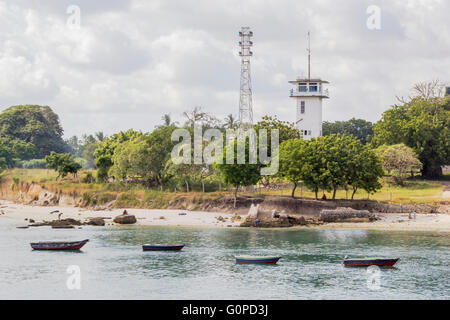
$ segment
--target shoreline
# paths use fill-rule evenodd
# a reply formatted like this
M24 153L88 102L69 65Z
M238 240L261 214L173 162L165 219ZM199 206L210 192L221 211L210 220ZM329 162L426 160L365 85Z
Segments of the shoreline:
M301 230L310 229L359 229L393 231L417 231L450 232L450 214L440 213L417 214L416 219L409 219L406 213L379 213L378 216L382 219L372 222L347 222L327 223L319 225L296 226L288 228L267 228L272 229ZM241 221L231 221L232 213L196 211L173 209L144 209L126 208L128 213L136 216L137 222L126 226L197 227L205 227L224 228L229 227L238 228ZM3 217L22 222L22 226L29 225L27 220L32 219L38 222L54 220L58 219L58 213L50 213L56 210L63 213L61 218L72 218L78 220L85 220L90 218L99 217L105 218L105 226L121 226L111 221L126 209L100 210L93 210L76 207L64 206L39 206L25 205L3 200L0 200L0 210L4 213L0 215L0 224ZM183 212L186 215L178 215Z

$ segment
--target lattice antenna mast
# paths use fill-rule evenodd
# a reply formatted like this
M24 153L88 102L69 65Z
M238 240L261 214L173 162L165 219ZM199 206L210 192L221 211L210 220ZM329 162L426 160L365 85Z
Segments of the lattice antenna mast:
M251 31L249 27L242 27L239 33L240 40L239 43L240 49L239 54L241 58L240 92L239 109L239 122L241 127L251 127L253 124L253 116L252 95L251 76L250 61L250 57L254 54L251 50L253 43L251 40L253 36L253 32Z

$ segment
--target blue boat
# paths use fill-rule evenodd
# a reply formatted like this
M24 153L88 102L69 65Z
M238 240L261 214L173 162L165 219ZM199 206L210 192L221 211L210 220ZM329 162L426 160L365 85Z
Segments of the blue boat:
M144 252L145 251L179 251L186 245L184 244L168 245L156 244L144 244L142 247Z
M239 256L235 256L236 260L236 263L245 264L276 264L281 257L279 256L257 256L241 255Z

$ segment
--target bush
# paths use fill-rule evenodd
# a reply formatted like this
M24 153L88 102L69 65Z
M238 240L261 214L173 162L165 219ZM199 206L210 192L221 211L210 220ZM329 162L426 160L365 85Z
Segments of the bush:
M47 168L47 164L45 159L30 159L32 160L25 161L25 160L18 163L18 165L20 168L29 169L34 169L38 168L43 169Z
M91 172L87 172L81 179L81 182L84 183L94 183L95 181L95 179Z

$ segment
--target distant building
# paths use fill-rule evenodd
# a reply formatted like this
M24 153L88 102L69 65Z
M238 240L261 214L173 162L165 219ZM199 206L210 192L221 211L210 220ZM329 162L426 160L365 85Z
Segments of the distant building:
M450 86L447 86L445 89L445 93L446 95L450 95Z

